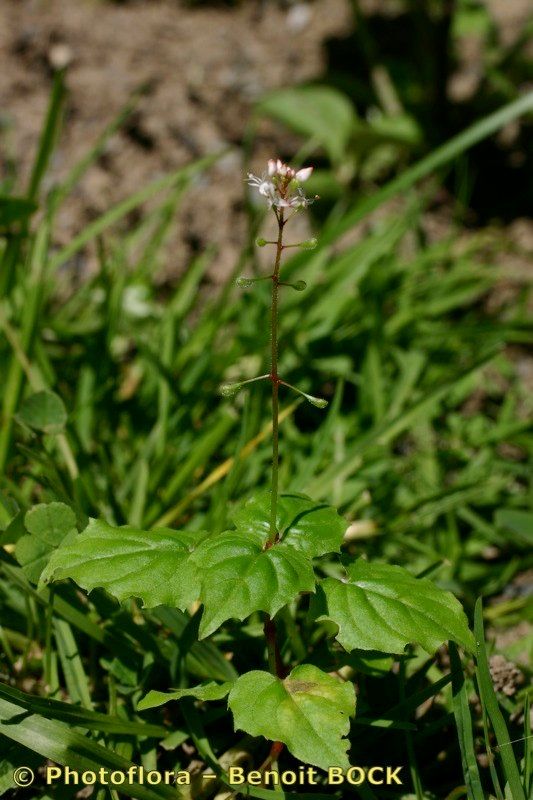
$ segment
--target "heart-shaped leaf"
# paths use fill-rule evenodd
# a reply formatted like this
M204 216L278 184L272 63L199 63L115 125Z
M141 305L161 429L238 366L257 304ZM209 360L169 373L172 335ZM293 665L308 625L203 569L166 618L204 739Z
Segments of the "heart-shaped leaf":
M103 521L92 519L86 529L72 542L62 546L54 552L43 575L43 580L55 580L69 577L88 591L98 587L105 589L120 601L133 597L141 598L145 607L152 607L164 604L184 609L199 596L199 590L196 569L188 557L202 534L166 529L157 529L145 532L129 526L115 527Z
M263 549L265 533L235 530L222 533L205 539L193 554L191 560L198 565L202 588L200 598L204 604L204 610L199 630L200 639L210 635L225 621L231 618L242 620L254 612L261 610L273 616L280 608L290 602L301 592L314 591L315 587L314 573L310 560L303 554L284 544L278 544L268 549Z
M77 535L75 514L69 506L60 502L53 502L48 504L39 504L28 511L24 518L25 529L30 533L19 538L16 544L15 553L17 559L29 580L38 583L42 572L49 560L51 553L62 543L68 543Z
M169 692L151 691L143 698L139 702L137 706L137 711L142 711L163 705L172 700L179 700L186 697L193 697L200 700L209 701L214 701L224 698L229 692L232 686L232 682L226 682L222 684L217 684L216 681L194 687L181 689Z
M330 766L349 767L347 752L349 742L344 737L349 733L349 717L355 713L355 692L352 683L343 683L313 665L298 665L284 681L264 671L251 671L238 678L230 692L228 704L234 715L235 728L243 730L253 736L263 736L269 740L283 742L294 756L304 762L327 770Z
M439 588L427 578L418 579L401 567L385 564L373 564L360 559L347 568L347 581L327 578L320 583L325 603L324 614L318 619L326 619L335 623L339 629L336 637L345 650L362 649L401 654L408 643L419 643L430 655L444 642L450 639L470 650L473 646L473 637L461 604L452 594Z
M28 397L21 405L16 417L19 422L28 427L47 434L56 434L62 432L67 420L67 413L62 400L57 394L49 391L40 391Z
M293 547L311 557L319 556L329 552L339 552L347 526L347 524L334 508L314 501L302 494L284 494L279 497L277 509L277 528L282 544ZM266 539L270 529L270 493L264 492L252 497L234 513L233 519L239 531L262 532Z

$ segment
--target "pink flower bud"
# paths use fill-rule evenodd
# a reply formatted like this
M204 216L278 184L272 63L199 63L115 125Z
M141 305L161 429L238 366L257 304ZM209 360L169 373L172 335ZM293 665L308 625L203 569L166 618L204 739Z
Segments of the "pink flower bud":
M300 182L304 182L308 180L311 175L313 171L313 167L307 167L299 170L295 173L295 179Z

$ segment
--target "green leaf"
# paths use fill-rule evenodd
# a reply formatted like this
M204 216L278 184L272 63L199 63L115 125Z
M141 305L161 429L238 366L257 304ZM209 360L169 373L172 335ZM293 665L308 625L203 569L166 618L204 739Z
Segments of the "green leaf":
M476 644L476 672L477 682L481 703L491 722L497 742L503 770L509 787L512 800L526 800L520 777L520 772L511 737L503 714L500 707L491 676L485 641L482 598L476 600L474 616L474 625Z
M315 580L311 562L305 555L282 543L265 550L263 546L265 538L264 532L235 530L222 533L205 539L190 558L198 566L202 585L200 598L204 604L204 610L199 630L199 639L204 638L212 633L225 621L231 618L243 620L255 611L264 611L272 616L301 592L314 592Z
M449 650L452 679L452 705L457 731L459 746L461 754L462 767L469 800L484 800L484 793L475 752L474 733L470 709L467 685L460 658L454 642L449 642Z
M319 619L332 620L339 628L336 638L346 650L360 649L396 653L402 653L408 643L418 643L431 655L445 640L450 639L472 651L474 643L462 606L452 594L439 588L427 578L418 579L401 567L385 564L371 564L361 559L347 567L347 581L327 578L320 583L324 595L326 611Z
M4 736L59 765L67 766L76 771L95 771L98 776L100 767L107 771L116 770L126 772L134 766L131 762L109 749L88 738L71 727L56 720L49 719L37 713L27 713L24 706L0 698L0 726ZM182 796L177 787L163 786L146 786L136 780L138 773L136 770L133 781L127 785L128 795L143 800L174 800Z
M258 105L259 112L266 114L282 122L301 135L314 139L324 148L333 162L342 161L352 131L357 118L353 106L345 95L332 88L324 86L310 86L278 90L266 96Z
M349 733L349 717L355 713L355 692L352 683L343 683L312 665L298 665L284 681L264 671L252 671L240 677L236 682L229 695L229 706L233 713L235 729L241 729L254 736L263 736L269 740L283 742L294 756L304 762L326 769L332 766L349 767L347 752L349 742L344 737Z
M56 434L62 432L67 420L67 413L64 405L60 397L54 393L49 391L40 391L26 398L21 405L16 417L19 422L34 430L49 434Z
M199 585L194 566L188 558L201 534L161 528L145 532L129 526L113 527L104 521L91 519L86 529L72 542L62 546L54 552L43 575L45 581L70 578L88 591L98 587L105 589L121 602L131 597L139 597L147 608L165 604L184 608L199 597Z
M57 502L36 505L25 514L24 523L29 534L21 537L16 544L15 555L25 574L30 581L37 583L53 551L61 544L72 540L77 533L75 515L71 508L63 503Z
M313 557L340 550L347 524L332 507L314 502L308 497L302 494L284 494L279 497L277 512L277 527L282 543L304 553L309 557ZM265 492L252 497L234 513L233 519L238 529L244 532L262 532L266 540L270 529L270 492Z
M93 710L89 681L85 671L77 643L70 626L65 620L53 619L52 623L59 657L68 693L72 703Z
M0 532L0 547L3 547L8 544L15 544L21 537L26 535L27 531L24 525L24 512L20 509L9 522L4 530Z
M142 722L132 721L123 717L93 711L73 704L31 695L0 682L0 699L15 704L20 707L20 713L39 714L49 720L57 720L67 723L71 727L79 727L100 732L143 736L161 739L167 735L168 730L162 726Z
M219 700L227 696L233 684L232 682L227 682L220 684L215 682L199 685L199 686L181 689L169 692L151 691L137 703L137 710L142 711L163 705L172 700L179 700L185 697L193 697L200 700L209 701Z

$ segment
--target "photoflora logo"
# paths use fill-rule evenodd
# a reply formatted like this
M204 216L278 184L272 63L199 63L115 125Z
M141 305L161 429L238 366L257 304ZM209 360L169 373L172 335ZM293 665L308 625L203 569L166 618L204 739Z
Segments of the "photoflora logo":
M13 775L13 779L16 785L20 787L27 787L31 785L34 781L35 777L33 770L30 768L25 766L21 766L14 771Z

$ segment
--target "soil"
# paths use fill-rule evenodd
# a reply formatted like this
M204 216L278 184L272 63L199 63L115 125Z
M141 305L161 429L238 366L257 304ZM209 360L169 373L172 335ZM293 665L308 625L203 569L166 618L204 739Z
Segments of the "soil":
M68 63L66 119L45 187L49 188L83 157L137 88L146 87L134 114L118 135L113 136L103 156L91 167L58 217L56 244L65 244L87 222L150 181L208 153L241 144L255 101L267 90L316 79L324 69L323 41L349 29L351 17L348 0L316 0L310 3L246 2L236 5L204 5L167 0L121 3L93 0L2 0L0 7L0 127L1 139L0 172L5 178L14 163L21 170L17 184L22 192L32 163L47 106L54 68ZM244 215L238 213L243 201L241 151L234 149L189 192L178 214L178 230L164 268L173 274L190 260L191 252L203 249L209 243L219 248L213 275L223 281L235 263L244 238ZM260 171L267 157L283 153L291 144L286 133L267 125L261 127L253 163Z
M176 218L176 229L164 253L164 262L153 267L164 276L175 275L189 263L192 255L214 245L217 253L209 276L216 282L226 281L241 251L246 223L242 208L243 143L255 102L265 91L321 78L336 46L351 33L353 21L351 0L243 0L239 2L202 2L196 0L0 0L0 179L8 179L17 171L17 191L24 192L47 107L54 69L67 65L67 96L65 122L44 189L54 186L90 149L136 89L145 88L131 118L110 140L102 157L90 168L60 212L55 229L55 245L64 245L93 218L147 183L203 155L229 147L229 154L188 192ZM254 143L253 168L260 172L271 155L290 156L298 147L284 128L262 121ZM529 13L529 0L487 0L505 42L516 40ZM475 43L466 49L462 63L449 88L450 96L483 69ZM396 15L399 7L396 0L359 0L364 14ZM86 270L95 257L91 251L73 264L74 269ZM303 217L295 236L308 234Z

